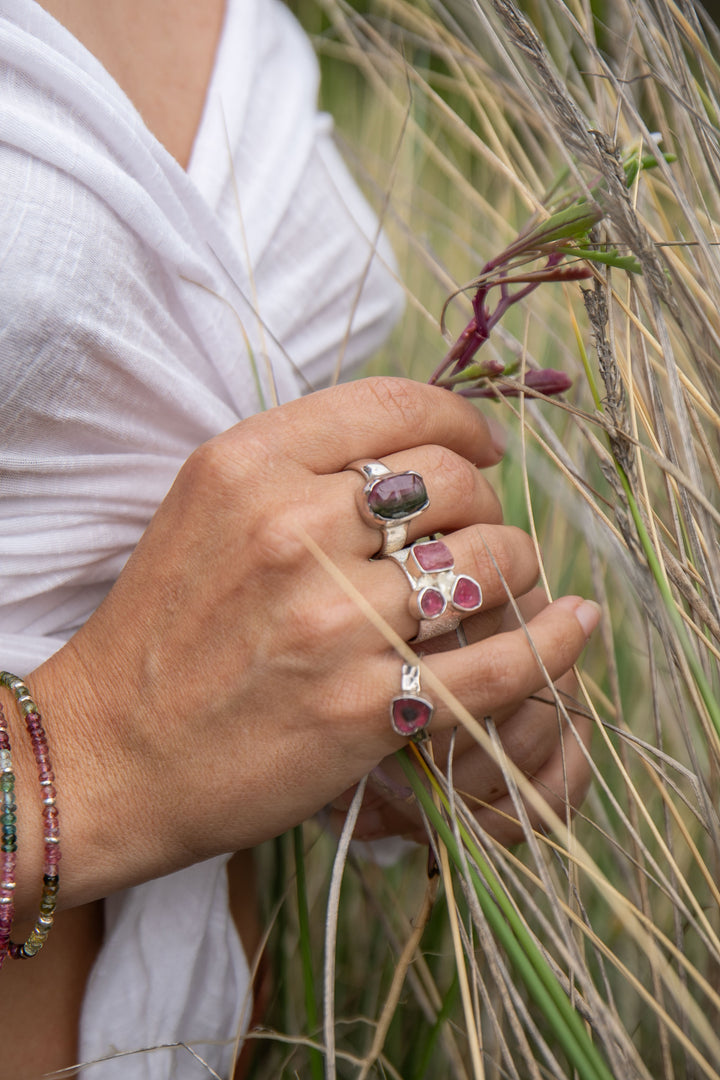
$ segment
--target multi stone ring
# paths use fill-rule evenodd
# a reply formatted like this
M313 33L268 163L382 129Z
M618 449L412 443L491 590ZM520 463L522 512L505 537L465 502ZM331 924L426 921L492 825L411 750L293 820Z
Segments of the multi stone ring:
M346 466L347 470L357 471L367 481L358 494L358 507L363 520L382 532L382 543L375 557L388 555L403 548L407 541L409 522L423 512L429 506L429 498L422 477L414 471L394 473L384 463L371 459L361 459Z
M418 542L388 554L402 569L411 586L411 592L408 603L410 614L420 622L418 632L412 642L418 642L455 630L464 616L479 610L482 604L482 592L480 584L468 575L455 573L453 554L443 540L431 540Z

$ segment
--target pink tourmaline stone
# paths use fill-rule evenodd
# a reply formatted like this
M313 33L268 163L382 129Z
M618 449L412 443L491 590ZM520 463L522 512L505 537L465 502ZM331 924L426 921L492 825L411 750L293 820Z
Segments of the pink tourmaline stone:
M433 619L442 614L446 607L446 602L445 598L439 590L429 587L421 591L418 598L418 603L419 609L423 617L427 619Z
M453 589L452 602L454 606L466 611L470 611L475 610L481 606L482 600L482 594L479 584L472 578L465 576L459 576L456 581Z
M424 728L428 723L432 714L432 705L420 698L412 697L394 699L392 703L392 724L395 731L399 734L406 736L411 736Z
M436 540L415 544L412 549L414 559L423 572L433 572L452 569L454 561L451 551L443 541Z

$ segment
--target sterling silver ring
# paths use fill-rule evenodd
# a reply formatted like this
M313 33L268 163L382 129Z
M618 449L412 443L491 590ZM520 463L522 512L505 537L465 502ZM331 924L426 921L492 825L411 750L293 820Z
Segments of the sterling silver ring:
M418 642L456 630L463 617L479 610L482 605L482 590L480 584L468 575L455 573L453 554L444 541L435 539L416 543L388 555L399 565L412 587L408 603L411 616L419 620L419 629L412 641Z
M411 471L395 473L380 461L369 459L361 459L346 466L346 470L354 470L364 477L366 483L358 493L358 507L363 521L382 531L382 542L374 557L386 556L403 548L407 541L409 522L429 507L429 499L423 479L418 473Z
M398 734L416 741L422 741L428 737L427 728L431 720L434 708L431 702L421 694L419 666L403 663L401 681L401 694L392 699L390 710L392 728Z

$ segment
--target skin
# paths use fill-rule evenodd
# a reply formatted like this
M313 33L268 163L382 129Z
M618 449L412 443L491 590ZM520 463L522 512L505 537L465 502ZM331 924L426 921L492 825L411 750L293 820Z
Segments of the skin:
M537 561L529 536L502 523L501 506L482 472L500 459L486 422L473 406L443 390L381 377L323 391L244 421L198 449L188 460L109 596L73 640L27 678L46 721L58 783L63 845L61 910L46 948L31 964L6 964L0 979L0 1013L5 1021L0 1079L34 1075L75 1062L77 1021L87 973L102 940L101 897L221 852L248 850L329 805L338 824L360 777L377 767L395 777L392 755L404 743L390 728L387 703L399 691L400 659L313 555L305 539L310 536L398 634L408 641L418 629L407 608L408 584L392 560L371 560L380 538L355 510L360 476L343 468L358 457L379 457L396 471L412 468L424 476L432 505L411 527L410 539L442 531L460 569L481 581L484 610L466 623L470 645L461 651L436 641L425 663L477 717L493 716L510 755L558 808L583 797L588 769L573 739L565 740L564 767L556 709L527 700L546 685L527 633L551 677L572 690L570 672L597 620L597 608L573 596L546 606L534 591ZM183 166L189 159L222 20L223 3L157 0L45 0L43 5L90 47L133 99L149 127ZM35 917L42 866L34 763L27 744L13 727L20 821L16 939ZM457 785L481 804L510 810L501 774L464 733L459 734L453 759ZM401 799L376 782L370 790L358 827L362 836L418 833L418 822ZM48 1034L37 1047L24 1044L25 1019L47 995ZM432 726L436 757L443 760L455 719L438 700ZM479 816L505 843L517 839L517 830L486 808ZM250 953L258 932L246 902L234 910ZM529 619L526 629L514 622L497 566ZM236 902L248 877L235 865L228 876ZM6 715L16 724L13 697L0 689Z
M407 610L407 583L392 560L371 560L379 535L354 509L359 477L343 467L360 455L380 458L396 471L414 467L425 479L432 505L412 523L410 539L441 529L457 561L482 584L486 609L505 608L506 593L487 549L515 595L527 593L538 575L533 543L522 530L500 524L500 507L480 468L498 460L485 422L472 405L444 391L403 380L379 378L336 387L248 419L199 448L188 460L107 599L69 643L34 673L29 682L53 725L53 753L64 790L75 794L63 804L63 893L66 904L80 904L215 854L254 846L317 812L404 744L388 724L388 703L399 687L399 660L394 650L309 550L304 535L312 537L398 634L410 639L418 626ZM529 695L543 689L545 679L522 627L477 639L465 649L428 654L426 664L476 716L497 715L508 724ZM580 598L564 598L538 612L527 624L536 650L553 679L566 673L586 643ZM18 906L32 910L26 884L37 879L41 854L27 838L19 870ZM526 739L543 739L534 762L548 760L557 737L543 721ZM456 724L452 713L438 700L432 726L438 734ZM461 754L475 754L474 744L465 738Z

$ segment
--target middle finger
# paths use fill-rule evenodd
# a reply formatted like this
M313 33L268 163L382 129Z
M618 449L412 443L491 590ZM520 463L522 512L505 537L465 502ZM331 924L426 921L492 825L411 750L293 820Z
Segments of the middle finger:
M450 549L454 562L453 574L475 578L482 591L481 612L486 614L506 604L510 595L521 596L530 590L537 580L538 566L533 541L523 530L512 526L492 525L475 525L444 536L443 543ZM378 560L365 561L357 569L356 583L375 608L405 640L414 639L421 625L417 614L413 614L411 601L414 591L405 572L392 556ZM432 629L433 620L423 621L424 626Z

